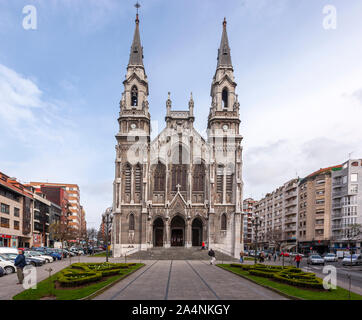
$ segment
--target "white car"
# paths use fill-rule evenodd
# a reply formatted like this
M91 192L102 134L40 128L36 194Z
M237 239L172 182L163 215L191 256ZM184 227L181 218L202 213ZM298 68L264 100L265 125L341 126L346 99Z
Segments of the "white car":
M28 251L25 251L24 254L25 257L33 258L41 261L45 264L47 262L45 258L37 255L32 252Z
M36 258L41 257L39 258L43 258L45 259L45 263L49 263L54 261L54 258L53 257L49 255L45 255L39 252L35 251L30 251L31 256Z
M337 255L336 255L332 253L327 253L329 254L324 255L324 257L323 257L325 262L337 262L338 260L338 259Z
M309 256L307 260L307 264L309 265L310 264L319 264L324 265L325 263L324 259L319 255L315 254L314 254L310 256Z
M0 257L0 265L4 270L6 274L10 274L15 272L16 268L13 262L6 260Z
M346 257L342 260L342 265L362 265L362 256L359 254L353 254L351 258L351 255Z

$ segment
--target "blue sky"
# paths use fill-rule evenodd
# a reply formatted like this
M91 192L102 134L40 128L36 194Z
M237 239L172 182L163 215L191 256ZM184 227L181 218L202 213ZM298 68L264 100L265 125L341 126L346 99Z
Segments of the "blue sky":
M362 158L362 131L360 123L362 118L362 2L358 0L240 0L236 1L192 0L174 1L148 0L141 1L140 20L141 38L144 49L144 61L150 89L149 103L152 120L159 121L159 131L163 128L167 92L171 90L171 98L175 109L186 109L191 90L195 101L196 127L201 131L205 130L210 101L210 85L215 71L217 51L221 37L223 17L227 17L229 39L241 109L241 132L243 136L245 197L252 196L257 199L296 175L303 176L315 170L345 161L351 151L353 157ZM115 139L119 106L134 28L135 10L133 0L1 0L0 8L0 170L25 182L37 180L76 183L81 187L81 201L87 211L88 226L99 227L101 212L112 203L112 182L114 177ZM26 30L22 27L23 7L30 4L37 8L38 25L36 30ZM328 31L323 28L324 5L334 5L337 11L337 29Z

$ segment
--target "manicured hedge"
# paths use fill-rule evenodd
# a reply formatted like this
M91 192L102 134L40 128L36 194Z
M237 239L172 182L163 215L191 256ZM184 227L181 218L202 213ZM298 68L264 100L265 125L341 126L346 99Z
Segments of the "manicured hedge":
M68 287L73 287L100 280L103 277L115 275L123 272L121 271L127 269L131 266L135 266L137 264L113 263L75 263L60 272L60 275L58 276L58 280L61 286Z
M260 264L250 265L234 264L230 264L230 267L237 267L249 272L249 274L256 276L269 278L281 282L294 286L317 289L323 289L323 280L319 278L318 279L314 273L304 272L300 269L293 266L284 267L280 266L273 266Z

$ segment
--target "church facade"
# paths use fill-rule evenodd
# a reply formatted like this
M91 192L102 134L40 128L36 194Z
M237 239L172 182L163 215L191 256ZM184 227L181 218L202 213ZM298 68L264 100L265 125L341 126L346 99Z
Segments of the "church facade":
M119 122L119 131L117 135L113 204L112 249L114 258L140 250L147 250L154 247L199 247L204 241L209 247L237 257L243 247L242 178L242 137L239 132L240 122L238 97L235 92L236 84L234 77L225 19L223 23L222 37L217 59L217 67L211 86L211 104L207 124L207 137L201 136L194 128L194 104L192 93L187 107L185 111L173 110L170 93L166 102L165 115L165 128L151 142L151 118L148 101L149 89L143 58L143 49L140 38L139 19L137 14L134 36L120 105Z

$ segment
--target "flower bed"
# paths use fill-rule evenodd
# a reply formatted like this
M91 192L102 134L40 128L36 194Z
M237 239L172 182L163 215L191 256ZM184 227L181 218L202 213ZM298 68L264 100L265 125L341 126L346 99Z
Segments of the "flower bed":
M98 281L102 279L102 277L106 277L118 274L121 274L124 270L130 268L128 267L133 266L136 264L112 263L76 263L61 271L57 279L61 286L66 287L74 287L83 285L87 283Z

